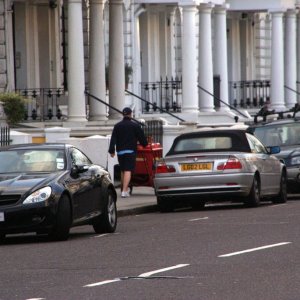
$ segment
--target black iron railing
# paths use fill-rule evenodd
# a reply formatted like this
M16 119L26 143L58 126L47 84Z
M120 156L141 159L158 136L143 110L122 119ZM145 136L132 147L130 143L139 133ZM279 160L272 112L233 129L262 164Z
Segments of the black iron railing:
M1 126L0 129L0 146L6 146L10 144L10 128L7 126Z
M160 81L152 82L141 82L141 97L150 103L145 103L142 108L143 113L160 112L159 107L163 108L166 111L180 112L182 103L182 82L179 78L175 78L168 79L167 76L165 80L161 79Z
M230 94L230 104L235 107L246 108L258 108L263 106L265 102L270 101L270 80L254 80L252 81L233 81L229 83L230 89L229 88Z
M64 89L60 88L30 88L26 89L19 89L15 91L20 94L27 99L26 104L26 113L24 117L25 121L27 120L34 121L40 121L53 120L55 119L60 120L62 117L62 113L59 105L66 103L65 98L65 93Z

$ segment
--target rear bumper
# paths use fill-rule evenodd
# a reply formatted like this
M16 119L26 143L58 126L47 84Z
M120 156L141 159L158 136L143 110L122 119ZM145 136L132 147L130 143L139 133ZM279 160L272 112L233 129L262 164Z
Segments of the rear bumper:
M154 183L156 196L171 197L179 197L200 196L207 197L212 195L221 197L230 196L247 196L250 192L253 181L253 174L226 174L201 177L200 176L186 177L158 177L154 179Z
M287 167L287 179L288 189L288 193L292 193L294 192L299 193L300 189L300 171L299 167Z

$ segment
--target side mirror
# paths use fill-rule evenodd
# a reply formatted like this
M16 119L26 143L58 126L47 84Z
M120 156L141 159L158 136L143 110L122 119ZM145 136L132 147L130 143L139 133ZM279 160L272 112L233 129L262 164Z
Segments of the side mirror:
M269 154L276 154L280 153L281 150L279 146L272 146L267 148Z
M78 175L78 174L86 172L89 170L89 166L87 165L76 165L72 166L71 170L71 174L73 177L77 177Z

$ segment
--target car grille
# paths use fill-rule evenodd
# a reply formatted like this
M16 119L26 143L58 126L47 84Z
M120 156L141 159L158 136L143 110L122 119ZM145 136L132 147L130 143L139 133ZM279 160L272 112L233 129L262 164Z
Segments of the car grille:
M19 195L0 195L0 206L12 205L18 202L21 196Z

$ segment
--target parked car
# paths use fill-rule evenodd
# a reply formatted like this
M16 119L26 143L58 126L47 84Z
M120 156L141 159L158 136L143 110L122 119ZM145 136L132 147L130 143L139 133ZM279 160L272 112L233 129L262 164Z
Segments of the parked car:
M71 227L86 224L92 225L96 233L109 232L114 232L117 224L116 192L108 172L102 167L93 163L83 152L71 145L65 144L27 144L25 145L14 145L0 148L0 239L4 239L6 234L33 232L40 234L44 233L56 240L67 240Z
M300 119L296 118L287 118L289 119L272 120L251 124L247 130L249 132L255 135L266 146L280 146L281 150L276 156L284 161L287 171L287 189L289 193L300 193L300 183L299 179L300 167Z
M278 146L267 148L254 136L242 129L226 129L215 129L203 130L182 134L176 137L168 153L156 165L154 184L158 206L162 212L171 211L178 204L190 205L196 208L202 208L207 201L231 200L243 202L248 206L253 207L259 205L260 201L268 199L275 203L283 203L287 201L286 184L286 166L273 155L281 150Z

